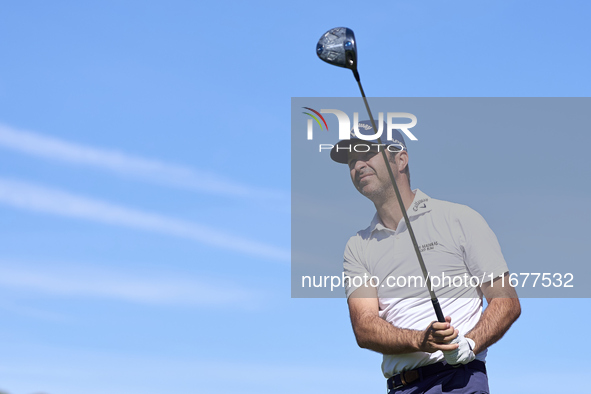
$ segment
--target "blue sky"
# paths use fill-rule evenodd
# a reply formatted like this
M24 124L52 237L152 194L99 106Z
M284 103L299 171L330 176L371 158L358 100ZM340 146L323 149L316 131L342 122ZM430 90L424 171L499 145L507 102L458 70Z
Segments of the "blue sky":
M3 358L0 362L0 389L12 394L59 394L210 393L383 392L379 355L356 348L344 299L291 299L290 294L290 97L358 97L357 87L349 71L336 69L318 61L314 52L317 39L329 28L346 25L354 30L359 44L360 72L369 97L588 97L591 58L586 47L590 6L584 1L456 3L396 1L377 4L298 2L82 2L2 2L0 17L0 252L0 334ZM488 353L491 389L505 393L550 393L566 386L581 392L586 358L571 337L589 325L589 299L523 299L523 315L507 336ZM505 192L516 197L544 195L545 191L529 181L532 171L539 177L548 172L548 187L564 198L542 198L536 227L548 225L550 231L562 231L543 221L545 212L561 208L569 201L588 202L588 164L574 150L543 157L523 155L514 161L514 171L523 173L524 182ZM573 236L568 257L585 262L584 244L589 230L583 225L569 229ZM459 183L454 195L473 196L464 203L484 204L475 197L490 186ZM568 147L589 146L589 134L575 129L565 138L557 128L557 138L569 142ZM485 215L500 223L505 204L491 205ZM509 250L519 245L516 233L498 235ZM416 184L436 198L439 184ZM565 217L588 217L588 211L565 211ZM486 144L488 137L475 135L473 146ZM548 241L528 238L530 244Z

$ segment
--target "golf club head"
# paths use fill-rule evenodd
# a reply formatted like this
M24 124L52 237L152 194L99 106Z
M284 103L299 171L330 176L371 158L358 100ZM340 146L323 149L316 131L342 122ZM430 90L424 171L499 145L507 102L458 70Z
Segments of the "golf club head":
M354 74L357 74L357 53L355 37L351 29L343 27L338 27L330 30L323 35L319 40L316 49L318 57L322 60L330 64L340 67L347 68L353 70Z

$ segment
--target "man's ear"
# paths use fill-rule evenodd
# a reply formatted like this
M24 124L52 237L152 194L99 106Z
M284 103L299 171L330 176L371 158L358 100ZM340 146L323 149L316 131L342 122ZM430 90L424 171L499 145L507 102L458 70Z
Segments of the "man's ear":
M403 150L396 155L396 160L398 167L399 172L404 172L404 171L408 165L409 159L408 154L406 150Z

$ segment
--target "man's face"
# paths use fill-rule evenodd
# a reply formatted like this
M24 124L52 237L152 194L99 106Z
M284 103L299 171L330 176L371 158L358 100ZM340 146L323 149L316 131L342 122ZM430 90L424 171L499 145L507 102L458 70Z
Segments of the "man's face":
M389 192L393 190L386 165L381 152L379 154L375 145L369 152L352 152L348 154L348 163L350 171L350 175L353 183L360 192L374 202L381 197L387 198ZM395 174L397 173L395 164L391 166ZM395 153L386 152L387 156Z

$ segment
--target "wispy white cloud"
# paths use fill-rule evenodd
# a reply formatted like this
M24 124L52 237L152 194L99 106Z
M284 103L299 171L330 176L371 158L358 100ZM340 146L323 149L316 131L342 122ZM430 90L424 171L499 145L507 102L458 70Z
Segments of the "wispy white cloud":
M203 225L166 216L122 206L99 200L73 194L63 191L12 179L0 178L0 203L23 209L69 217L157 232L190 239L213 246L276 261L287 262L290 258L290 251L284 249L253 240L229 234Z
M260 303L260 291L229 283L226 277L223 281L213 278L195 278L175 276L169 274L155 273L132 274L121 270L101 268L85 265L43 264L45 265L0 261L0 288L9 289L14 296L23 291L27 294L37 294L80 298L85 297L148 304L167 305L214 306L233 304L239 299L241 305L248 309Z
M75 143L27 131L20 130L0 124L0 147L39 157L75 164L99 168L123 175L132 176L145 180L171 186L193 190L224 195L257 199L270 199L288 203L290 194L279 190L250 186L211 172L205 171L140 157L115 150L103 149Z

